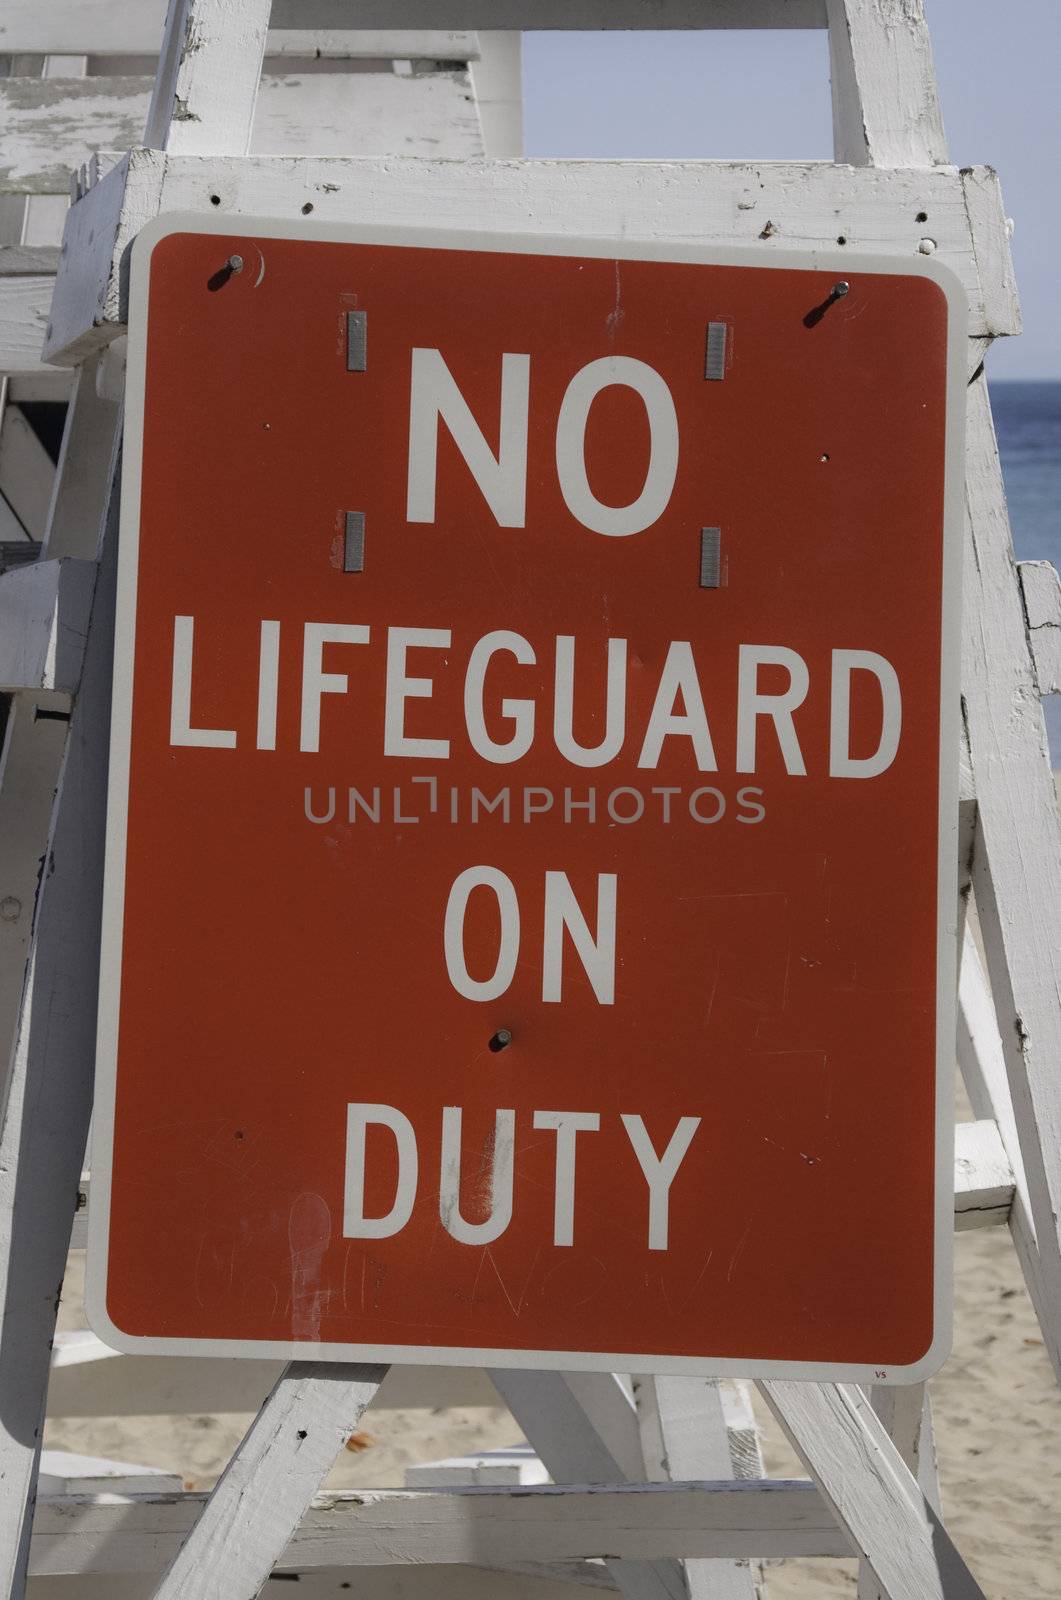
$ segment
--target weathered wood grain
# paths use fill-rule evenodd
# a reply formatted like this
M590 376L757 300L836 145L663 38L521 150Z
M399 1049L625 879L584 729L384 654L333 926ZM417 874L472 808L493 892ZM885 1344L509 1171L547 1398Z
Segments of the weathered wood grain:
M696 1378L657 1377L635 1380L634 1397L649 1481L712 1479L735 1475L720 1383ZM686 1561L685 1576L689 1600L756 1600L757 1588L755 1576L748 1562Z
M1061 693L1061 580L1056 569L1047 561L1028 561L1017 564L1030 643L1040 695Z
M850 1554L850 1545L813 1484L804 1480L728 1481L715 1483L618 1486L537 1486L519 1490L474 1488L452 1491L350 1491L317 1496L276 1563L280 1572L347 1565L352 1568L428 1563L473 1565L578 1560L608 1555L618 1564L677 1555L704 1558ZM203 1511L205 1495L183 1495L109 1499L41 1499L34 1539L31 1572L36 1575L156 1572ZM224 1600L250 1591L228 1588Z
M491 1379L534 1449L555 1480L561 1483L639 1483L646 1477L638 1418L629 1394L616 1376L609 1374L492 1370ZM685 1579L680 1563L672 1557L685 1552L668 1551L666 1560L608 1561L608 1571L627 1600L687 1600Z
M982 1592L862 1390L855 1386L784 1382L760 1382L759 1388L869 1570L889 1600L986 1600Z
M256 101L251 149L258 154L482 156L482 133L468 70L456 69L400 77L389 71L317 75L270 75L263 79ZM123 149L139 144L151 102L154 80L146 77L93 77L81 79L10 78L0 81L0 123L6 128L0 158L0 192L67 196L71 172L100 148Z
M833 102L835 159L861 166L898 167L945 164L948 156L929 39L921 0L827 0Z
M984 377L969 388L963 688L978 809L973 878L1031 1212L1045 1302L1041 1309L1044 1341L1061 1376L1061 1079L1057 1071L1061 1048L1061 827L1022 597L1015 576L1003 487Z
M0 575L0 693L45 690L74 695L79 683L96 570L94 561L39 561Z
M56 279L51 276L22 275L18 276L0 276L0 375L33 375L43 371L42 350L48 324L50 306Z
M166 12L166 0L127 0L119 7L111 0L5 0L0 18L0 52L10 54L79 51L96 56L150 56L160 51ZM265 54L313 57L319 55L358 58L393 58L465 61L476 59L478 51L475 33L464 30L349 29L350 7L339 13L333 5L326 14L340 19L338 27L305 20L315 8L305 0L275 0Z
M49 359L65 365L116 334L126 318L123 264L127 247L146 219L161 210L213 212L212 195L230 215L302 218L308 203L316 221L420 226L427 215L440 227L750 245L755 250L818 248L835 253L840 237L851 247L916 257L924 226L915 219L922 210L931 216L940 257L960 276L969 296L971 335L1004 334L1018 327L1016 304L1002 317L992 290L990 322L964 196L971 174L951 168L884 171L809 163L693 162L667 163L612 162L249 157L240 161L167 157L136 149L106 177L107 195L92 190L72 208L48 351ZM113 246L104 271L104 244L113 229ZM88 251L72 247L87 237ZM973 174L989 187L994 178Z
M55 806L50 788L26 795L32 827L51 817L34 912L0 1134L0 1305L4 1306L0 1356L0 1591L17 1598L23 1594L55 1311L68 1248L72 1215L91 1111L102 888L102 858L110 704L114 561L109 559L96 584L84 673L72 715ZM32 697L20 695L15 703L18 717L33 717ZM24 838L0 841L0 851L19 850ZM16 788L30 779L26 769L13 775ZM43 783L55 783L46 766L38 769ZM108 547L117 545L114 525Z
M144 144L185 154L243 154L248 149L270 15L270 0L170 0L155 82L144 130Z
M289 1364L241 1442L155 1592L155 1600L231 1600L232 1595L256 1595L282 1556L294 1529L298 1529L324 1478L380 1386L387 1367L301 1362Z

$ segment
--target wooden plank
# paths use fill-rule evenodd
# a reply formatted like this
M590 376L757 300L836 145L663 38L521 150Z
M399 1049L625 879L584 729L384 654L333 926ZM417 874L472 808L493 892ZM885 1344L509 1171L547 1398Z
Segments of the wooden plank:
M186 155L243 155L248 148L269 20L270 0L171 0L144 137L144 144Z
M96 56L151 56L160 50L167 0L127 0L119 7L109 0L38 0L5 0L0 26L0 54L77 51ZM391 28L349 30L349 6L337 25L304 22L313 8L306 0L275 0L265 54L313 57L319 55L355 58L392 58L467 61L475 59L478 53L474 32L452 29L398 30Z
M24 275L0 277L0 375L35 375L45 369L41 354L48 324L50 306L56 279L51 276Z
M109 557L97 582L84 675L70 724L55 807L48 795L32 796L33 823L52 815L40 879L0 1138L0 1295L4 1330L0 1356L0 1592L19 1598L24 1584L52 1334L91 1109L99 951L107 743L110 707L115 525L108 540Z
M140 150L120 158L69 211L64 238L63 269L55 284L63 286L52 303L47 338L48 347L64 351L64 365L76 365L124 331L107 312L112 299L118 304L118 286L123 273L123 254L127 241L158 212L165 159L155 151ZM0 318L5 286L0 281Z
M0 114L5 130L3 154L0 158L0 192L68 195L72 168L86 161L94 150L101 147L124 149L140 142L154 81L150 78L118 76L64 79L13 77L0 80Z
M259 1600L351 1600L350 1590L356 1590L356 1600L595 1600L614 1591L602 1567L591 1563L555 1563L550 1571L541 1566L518 1572L483 1567L419 1565L404 1568L386 1567L335 1568L279 1574L265 1584ZM148 1600L150 1578L142 1574L38 1577L30 1581L29 1600Z
M955 1128L955 1229L961 1231L1008 1222L1014 1191L1014 1173L996 1122L992 1118L959 1124Z
M450 1491L345 1491L317 1495L276 1565L280 1572L339 1566L356 1568L428 1563L450 1566L593 1559L607 1553L621 1563L664 1559L669 1553L708 1559L793 1555L836 1556L850 1554L850 1545L813 1484L803 1480L727 1481L717 1483L608 1486L532 1486L518 1492L476 1487ZM155 1571L194 1525L207 1500L202 1494L175 1496L41 1499L35 1529L30 1572L45 1575ZM229 1587L216 1590L227 1599L254 1591ZM261 1520L268 1520L268 1500L258 1501L255 1494Z
M889 1600L986 1600L928 1500L923 1494L864 1393L855 1386L784 1382L762 1382L758 1387L831 1507Z
M870 1396L872 1407L903 1460L915 1477L926 1499L936 1514L940 1515L940 1496L928 1386L923 1383L909 1386L873 1386ZM857 1600L888 1600L868 1563L860 1562Z
M470 70L483 135L484 153L496 159L523 155L522 54L520 32L488 30L479 33L480 56Z
M52 559L68 557L97 560L103 536L114 442L119 423L118 407L99 395L97 383L98 360L92 359L80 366L67 415L45 535L43 555Z
M1038 1251L1043 1338L1061 1377L1061 1121L1061 1005L1061 825L1021 592L1014 580L1012 547L985 379L981 376L968 390L967 553L965 564L963 692L978 805L978 837L973 866L974 885Z
M491 1378L527 1438L557 1483L637 1483L645 1477L645 1465L637 1415L631 1398L616 1376L609 1374L491 1370ZM681 1565L675 1559L626 1561L608 1560L608 1571L627 1600L688 1600Z
M1020 1260L1031 1299L1042 1327L1055 1315L1043 1282L1032 1216L1031 1203L997 1019L977 949L969 933L965 934L960 972L957 1057L975 1116L995 1120L1014 1179L1014 1190L1008 1219L1011 1235Z
M482 132L467 69L403 76L384 71L353 74L274 75L263 78L257 101L251 149L260 154L481 156ZM154 80L147 77L93 77L67 80L26 78L0 79L0 122L6 127L0 166L0 192L68 195L71 170L86 162L97 148L122 149L138 144L151 102Z
M825 0L590 0L453 0L444 13L456 19L450 28L438 30L439 11L436 0L375 0L357 5L357 32L350 32L350 0L274 0L267 54L314 55L314 39L322 35L355 41L335 53L409 59L472 60L476 58L475 30L592 29L764 29L824 29L827 24ZM120 9L109 0L6 0L0 27L0 53L76 50L104 56L149 55L159 50L166 0L129 0Z
M928 33L921 0L827 0L832 87L835 159L859 166L905 167L946 163L948 156Z
M69 186L65 193L29 196L25 203L21 242L28 247L54 246L61 241L70 200ZM87 72L88 59L86 54L59 54L45 54L41 71L41 79L82 79ZM16 63L14 72L20 71Z
M293 1531L299 1527L323 1480L386 1375L386 1367L350 1364L291 1362L259 1412L197 1518L195 1525L168 1567L156 1591L154 1600L230 1600L233 1594L256 1595L283 1554Z
M20 244L0 244L0 278L22 276L53 276L57 271L60 253L59 246L31 246Z
M634 1396L649 1481L721 1478L735 1474L719 1382L692 1378L660 1377L635 1380ZM684 1568L689 1600L756 1600L756 1576L746 1562L687 1561Z
M0 693L47 690L73 696L80 681L86 634L97 570L94 561L40 560L0 575Z
M473 29L524 30L547 29L693 29L824 28L827 24L824 0L449 0L444 12L453 27ZM438 21L438 0L358 0L358 21L367 27L427 27ZM278 16L299 15L300 26L337 27L349 16L348 0L278 0Z
M1009 328L988 324L965 200L968 175L952 168L882 171L810 163L674 162L661 167L635 162L533 161L529 162L260 157L205 162L135 150L105 180L106 196L94 189L72 209L67 240L84 240L87 250L68 249L61 271L48 348L49 359L68 365L85 349L113 338L125 315L124 250L146 219L161 210L212 212L212 195L228 214L301 218L308 203L318 221L422 226L425 216L440 227L478 230L485 218L496 231L614 235L686 242L746 244L754 249L835 248L841 236L853 247L901 256L917 254L923 227L915 218L922 209L932 215L939 256L960 276L970 298L971 334L1008 332ZM114 241L104 268L104 243Z
M0 491L18 519L28 537L39 543L43 536L56 468L18 405L9 402L0 413Z
M1061 579L1051 563L1043 561L1019 562L1017 567L1038 688L1041 695L1061 693Z

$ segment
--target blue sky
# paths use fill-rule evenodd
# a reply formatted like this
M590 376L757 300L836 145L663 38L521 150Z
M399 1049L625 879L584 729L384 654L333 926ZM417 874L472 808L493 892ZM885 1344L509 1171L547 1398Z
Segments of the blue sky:
M593 33L528 33L524 35L525 151L540 156L831 158L827 44L825 32ZM961 165L988 163L1000 172L1007 211L1016 224L1013 246L1025 320L1024 336L997 342L988 360L993 378L1061 378L1061 316L1058 309L1061 251L1061 89L1061 0L926 0L952 160Z

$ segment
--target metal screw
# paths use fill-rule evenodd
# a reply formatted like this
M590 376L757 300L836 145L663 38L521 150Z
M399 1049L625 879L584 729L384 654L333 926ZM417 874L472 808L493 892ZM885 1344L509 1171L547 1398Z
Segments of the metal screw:
M22 902L14 896L7 896L0 900L0 916L3 920L12 922L18 919L22 910Z
M237 273L243 270L244 264L243 258L239 255L233 255L228 258L227 266L233 273Z
M512 1032L506 1028L498 1029L488 1042L489 1051L496 1053L506 1048L512 1041Z
M841 298L849 294L850 286L846 280L839 280L833 287L832 294L834 298Z

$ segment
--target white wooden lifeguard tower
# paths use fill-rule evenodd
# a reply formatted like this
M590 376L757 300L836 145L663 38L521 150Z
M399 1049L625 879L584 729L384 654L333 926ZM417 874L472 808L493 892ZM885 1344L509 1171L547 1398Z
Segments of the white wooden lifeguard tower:
M953 1600L982 1594L940 1519L925 1390L768 1382L761 1389L808 1469L806 1480L765 1480L742 1427L716 1385L692 1379L502 1372L491 1379L555 1483L519 1489L473 1482L403 1491L319 1495L324 1475L381 1385L380 1369L105 1356L90 1338L57 1346L52 1402L80 1383L95 1407L159 1412L261 1404L257 1419L209 1497L111 1469L116 1492L98 1493L100 1465L50 1462L37 1482L56 1304L69 1249L81 1248L82 1163L91 1108L128 244L161 211L385 223L433 221L455 230L484 215L497 230L748 244L767 252L783 243L941 258L961 277L970 310L960 878L962 911L974 895L988 968L965 937L957 1052L977 1121L958 1130L955 1226L1009 1225L1055 1368L1061 1377L1061 842L1039 697L1061 690L1061 591L1050 567L1014 564L982 363L992 339L1020 331L999 183L991 169L949 166L920 0L615 0L609 5L360 0L174 0L164 24L158 0L4 0L0 39L11 69L0 85L0 366L6 385L0 451L0 688L7 700L0 789L0 1038L7 1070L0 1152L0 1570L5 1594L48 1596L248 1597L299 1574L301 1594L484 1594L522 1600L615 1586L630 1597L751 1597L757 1560L803 1554L859 1556L866 1599ZM835 139L834 164L537 162L519 160L518 44L503 28L582 27L829 28ZM395 1373L389 1402L493 1395L481 1374ZM56 472L46 449L50 407L70 400Z

